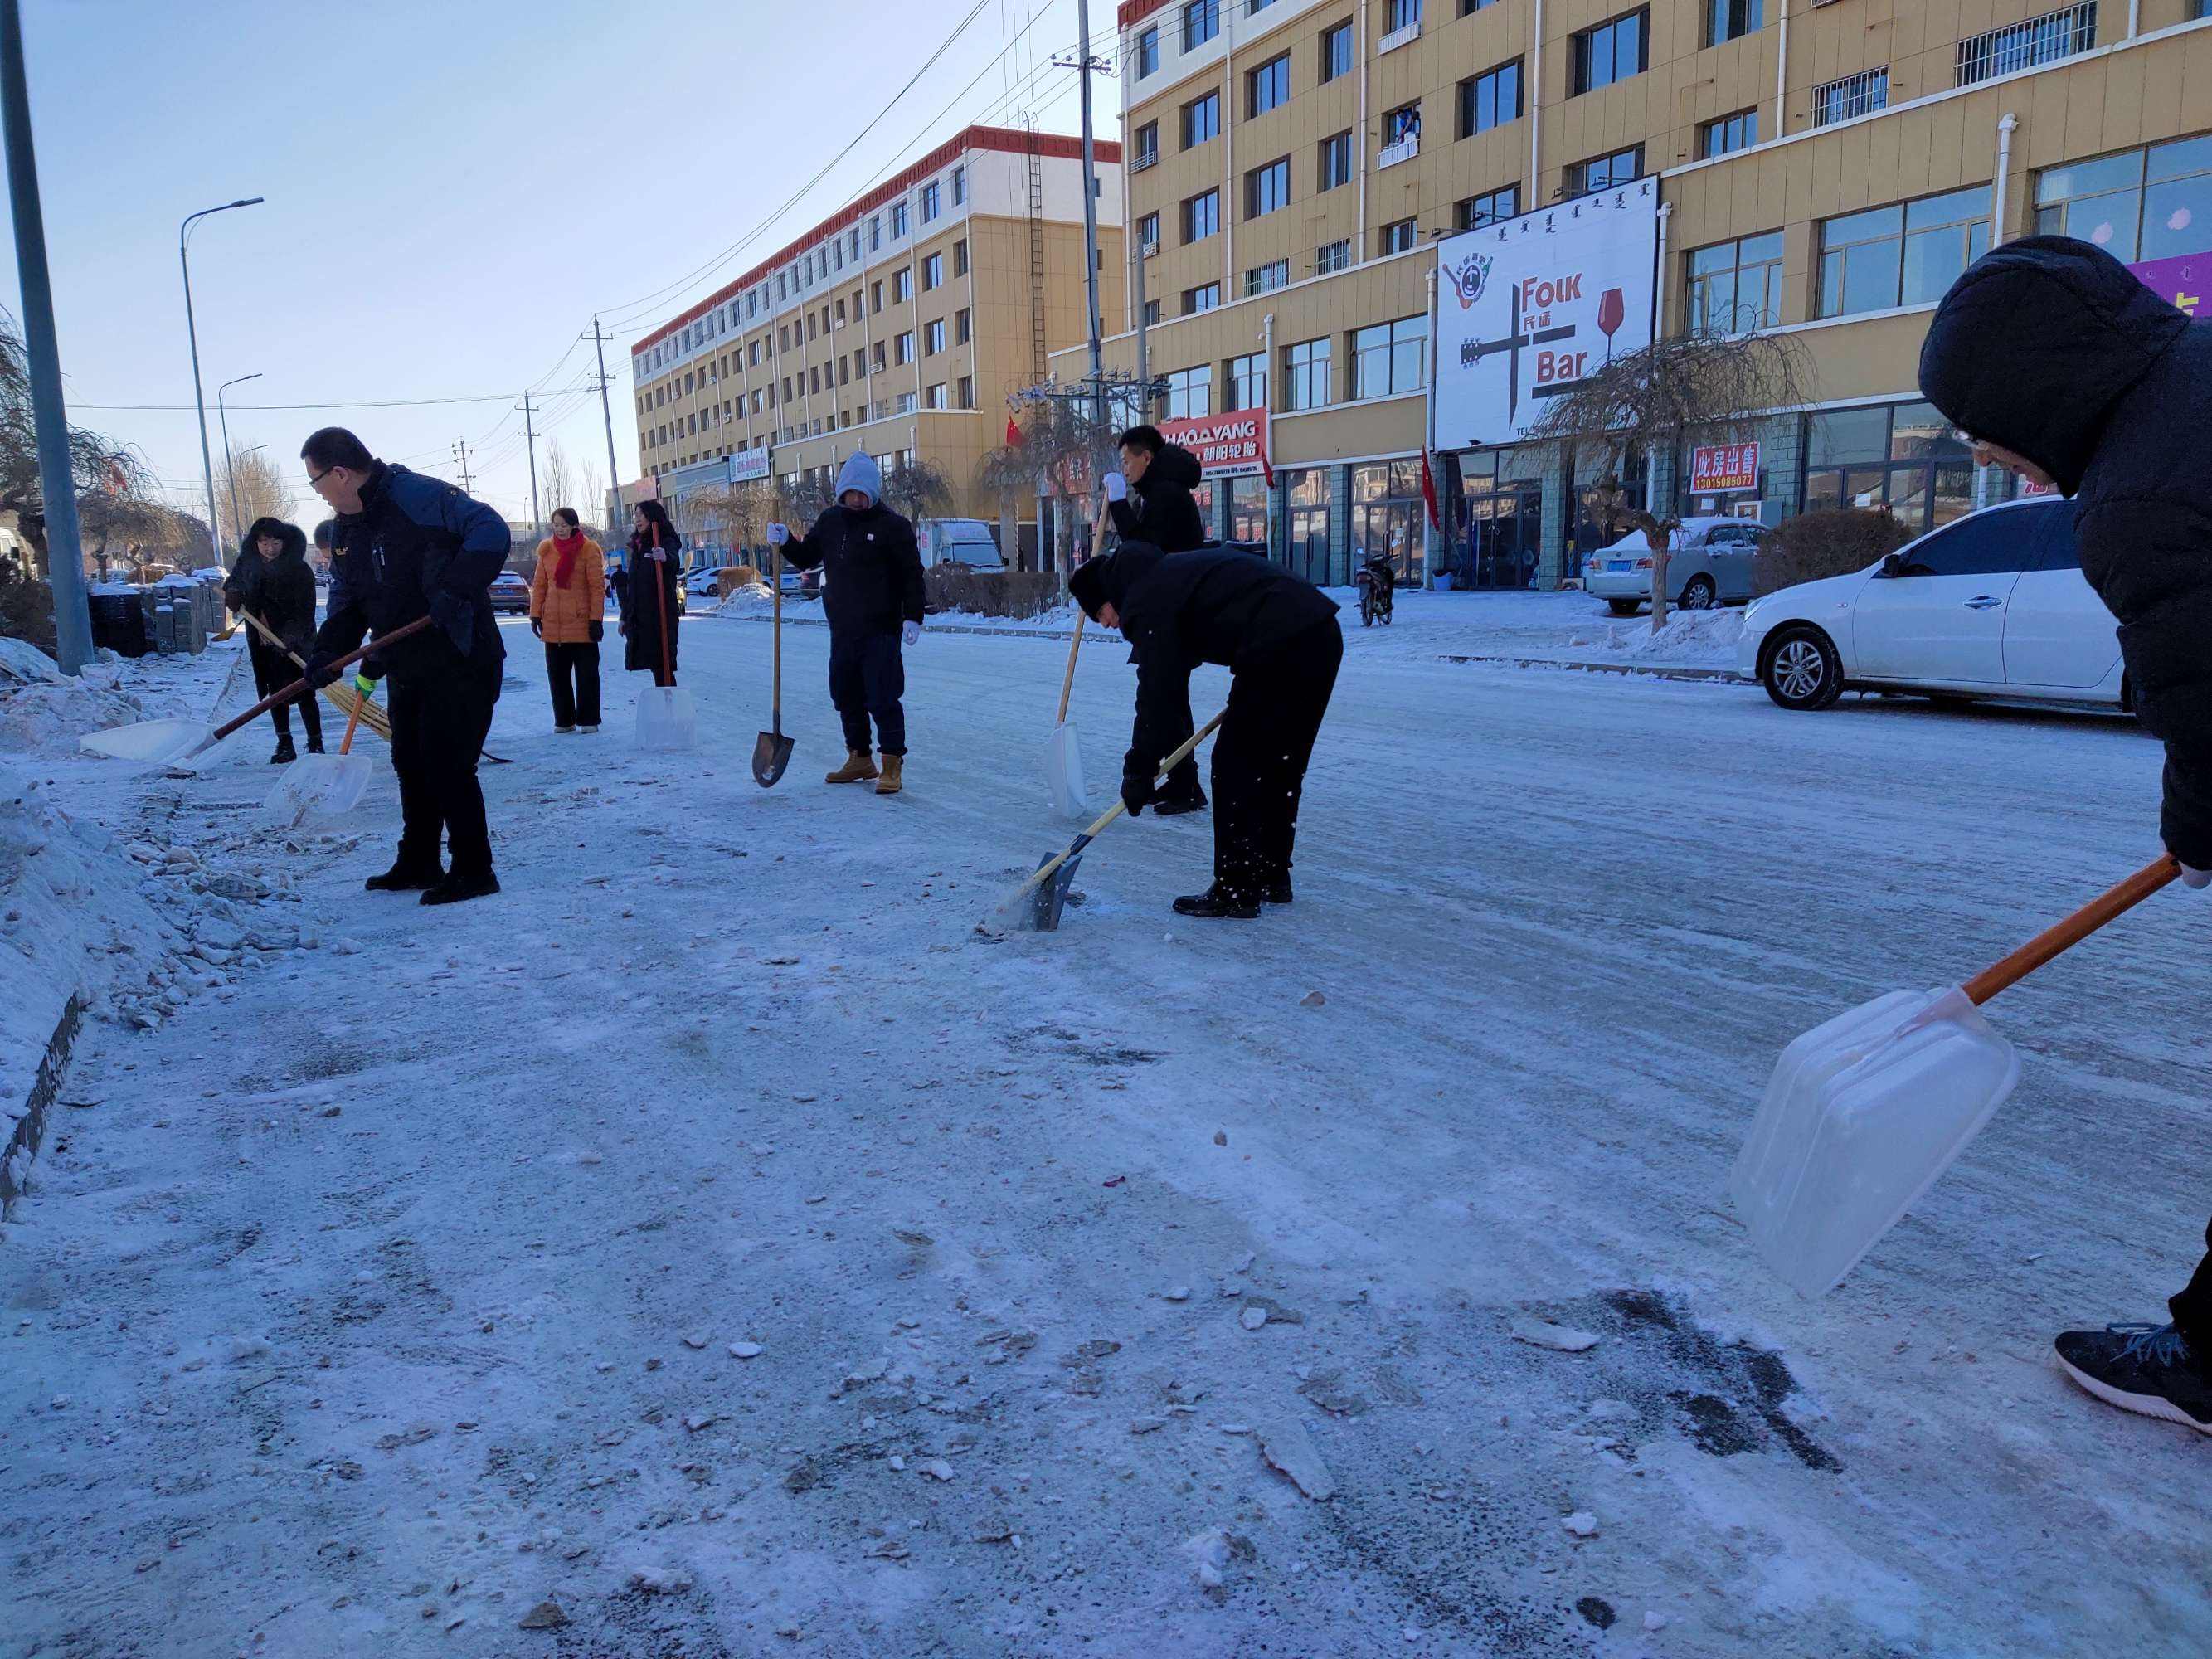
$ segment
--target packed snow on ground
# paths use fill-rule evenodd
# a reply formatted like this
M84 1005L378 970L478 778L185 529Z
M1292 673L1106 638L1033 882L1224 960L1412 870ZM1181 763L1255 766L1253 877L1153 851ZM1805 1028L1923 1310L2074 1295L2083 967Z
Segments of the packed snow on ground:
M1791 1036L1886 989L1956 981L2153 852L2160 755L2128 722L1871 701L1793 716L1748 688L1451 663L1407 642L1461 596L1434 596L1351 647L1307 793L1296 905L1245 926L1178 921L1166 905L1206 878L1206 819L1117 823L1088 850L1058 933L995 936L976 924L1074 826L1050 817L1042 764L1066 653L1045 641L936 634L908 653L908 787L895 799L819 781L841 753L818 627L785 635L789 775L763 791L748 765L769 707L767 628L690 628L682 658L705 740L688 755L639 753L623 675L598 737L552 735L539 653L518 621L486 778L504 893L445 911L361 890L395 833L389 775L337 834L297 840L265 824L258 749L199 777L148 777L88 757L40 761L50 799L121 848L86 862L111 906L189 853L208 889L234 875L240 947L170 1013L89 1028L29 1197L0 1233L0 1620L12 1654L1607 1656L1693 1659L2204 1651L2212 1641L2203 1441L2087 1401L2051 1369L2048 1337L2069 1323L2152 1316L2193 1266L2205 1207L2204 898L2166 894L1992 1005L2026 1063L2022 1087L1957 1166L1833 1295L1801 1302L1752 1260L1723 1182L1775 1055ZM1073 709L1090 775L1112 777L1128 730L1126 653L1084 652ZM1192 689L1202 720L1227 684L1207 669Z

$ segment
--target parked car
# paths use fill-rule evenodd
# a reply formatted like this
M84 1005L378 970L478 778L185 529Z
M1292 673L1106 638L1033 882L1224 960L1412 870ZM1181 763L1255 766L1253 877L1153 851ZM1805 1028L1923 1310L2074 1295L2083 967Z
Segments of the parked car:
M2124 709L2130 706L2115 620L2081 573L2072 505L2044 496L1992 507L1939 528L1863 571L1787 588L1757 600L1745 614L1739 665L1760 680L1775 702L1793 711L1826 709L1849 689Z
M504 611L517 613L527 613L532 594L531 583L512 570L502 570L491 581L489 589L490 605L495 612Z
M992 526L983 520L973 519L924 519L916 525L918 547L925 568L940 564L959 564L975 570L1000 571L1007 568Z
M684 591L689 595L706 599L720 599L720 567L701 567L686 573L683 580Z
M1668 572L1671 604L1685 610L1706 610L1720 604L1748 602L1753 593L1753 567L1759 546L1770 532L1755 520L1709 515L1684 520L1671 539ZM1595 597L1605 599L1614 616L1631 616L1650 601L1654 555L1643 532L1634 531L1585 559L1585 587Z

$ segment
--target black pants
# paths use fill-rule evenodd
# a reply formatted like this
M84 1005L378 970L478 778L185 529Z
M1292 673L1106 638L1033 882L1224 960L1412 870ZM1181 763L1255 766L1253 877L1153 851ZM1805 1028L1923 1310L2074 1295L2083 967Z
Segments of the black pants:
M1191 800L1201 798L1197 757L1194 751L1169 772L1159 793L1163 800ZM1175 730L1161 733L1170 752L1188 739L1195 728L1187 682L1182 690L1179 720Z
M249 645L258 697L264 697L301 677L299 668L276 647L257 637ZM289 710L295 704L299 706L309 744L319 747L322 742L321 713L318 697L311 692L271 708L270 719L281 743L291 740Z
M1340 627L1333 617L1267 654L1237 667L1212 756L1217 883L1244 894L1289 877L1304 779L1340 665L1343 649Z
M2212 1254L2208 1254L2197 1269L2186 1290L2169 1300L2170 1313L2199 1363L2212 1367ZM2207 1224L2207 1250L2212 1253L2212 1224Z
M565 728L580 725L594 726L601 724L599 643L592 641L544 645L556 726Z
M463 659L440 637L431 646L452 659L450 665L410 669L391 678L388 709L392 730L392 753L404 814L399 862L422 871L440 865L441 841L450 843L452 873L461 878L489 875L492 860L483 799L476 770L501 688L501 663L495 659L486 664Z
M872 719L878 747L884 755L902 757L906 752L906 729L902 702L904 684L901 637L896 632L851 635L833 633L829 668L830 696L840 716L848 750L864 753L870 749L870 725Z

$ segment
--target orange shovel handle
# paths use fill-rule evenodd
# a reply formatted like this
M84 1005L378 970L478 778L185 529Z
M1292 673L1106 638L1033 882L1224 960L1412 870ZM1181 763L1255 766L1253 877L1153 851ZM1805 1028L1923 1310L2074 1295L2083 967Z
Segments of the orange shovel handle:
M1967 983L1963 988L1970 1001L1979 1006L2175 881L2182 872L2176 858L2166 854L2033 939Z
M355 704L349 718L339 752L342 757L349 753L363 707L368 699L356 686Z

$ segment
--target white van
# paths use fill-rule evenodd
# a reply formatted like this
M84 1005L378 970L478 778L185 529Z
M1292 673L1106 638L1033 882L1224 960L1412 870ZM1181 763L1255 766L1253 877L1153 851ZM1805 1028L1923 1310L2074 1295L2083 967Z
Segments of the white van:
M1001 571L1007 568L993 528L987 521L972 519L926 519L915 526L922 565L955 564L980 571Z

